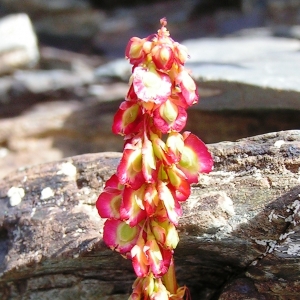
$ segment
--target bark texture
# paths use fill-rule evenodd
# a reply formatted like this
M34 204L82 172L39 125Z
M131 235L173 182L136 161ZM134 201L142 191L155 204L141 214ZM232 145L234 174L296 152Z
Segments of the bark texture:
M193 186L191 198L182 206L184 211L179 228L181 240L175 252L177 276L180 284L186 284L191 290L194 299L299 299L300 289L300 131L294 130L267 134L240 140L236 142L223 142L209 145L215 161L215 170L208 175L200 176L199 183ZM103 222L97 214L94 204L106 181L115 170L120 158L121 153L99 153L71 157L60 161L38 165L16 171L0 181L0 300L71 299L127 299L135 276L130 262L107 248L102 241L102 230Z

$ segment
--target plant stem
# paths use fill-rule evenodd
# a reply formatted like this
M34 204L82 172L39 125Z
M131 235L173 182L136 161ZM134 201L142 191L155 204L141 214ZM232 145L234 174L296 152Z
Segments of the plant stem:
M174 258L173 257L169 268L167 272L162 278L164 284L168 291L172 294L176 294L178 287L175 274Z

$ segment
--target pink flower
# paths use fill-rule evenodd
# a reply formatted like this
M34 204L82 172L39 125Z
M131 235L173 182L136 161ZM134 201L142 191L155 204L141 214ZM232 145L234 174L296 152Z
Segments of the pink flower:
M178 220L182 213L181 207L177 200L173 195L170 189L167 184L167 183L160 181L159 181L157 189L158 189L159 199L162 200L167 213L167 215L169 219L172 223L176 225L178 224Z
M170 294L167 290L163 283L162 282L161 278L155 279L154 290L150 297L150 300L169 300L170 298Z
M153 133L152 135L151 133L151 138L153 146L154 153L157 158L162 161L166 165L170 165L179 161L179 160L173 152L166 144L158 135Z
M116 114L115 114L113 123L112 130L115 134L119 134L123 135L132 134L137 132L140 130L139 125L141 121L142 113L140 106L136 103L127 101L123 101L125 102L122 102L119 109Z
M156 210L156 208L160 200L159 201L158 193L156 188L156 184L148 184L145 191L144 200L144 204L146 212L148 217L152 217L154 214Z
M183 137L179 132L170 132L166 141L166 145L168 149L169 152L173 153L173 156L176 158L173 163L177 164L179 161L181 157L181 154L184 148L184 144Z
M145 134L142 150L142 169L145 181L145 182L150 183L156 182L157 178L156 157L155 157L153 148L152 143L148 138Z
M113 218L118 219L120 216L120 207L122 199L122 191L123 187L124 186L120 185L118 178L115 174L111 176L111 177L106 183L104 190L99 196L96 202L96 207L100 216L103 218Z
M175 42L174 44L175 48L174 47L175 57L176 61L177 59L178 64L184 65L188 58L189 57L188 52L186 47L180 44Z
M122 199L121 191L109 192L106 191L102 192L98 198L96 203L96 207L100 216L103 218L114 218L116 219L120 218L120 207Z
M131 227L123 221L119 220L111 219L107 219L104 225L103 241L104 240L108 247L121 253L128 256L132 248L136 243L138 236L140 232L140 226Z
M196 85L194 81L186 70L182 70L176 77L175 81L177 86L178 86L183 97L188 107L198 102L198 93Z
M137 189L141 187L144 182L144 176L142 170L143 166L142 165L142 139L139 137L135 137L127 142L124 147L123 155L122 157L116 173L121 184L127 185L133 188L133 189Z
M158 222L154 220L151 220L151 230L153 233L157 242L161 245L165 246L169 249L175 249L179 241L179 237L176 228L173 223L172 223L167 220L163 222Z
M161 104L166 101L168 97L171 93L171 88L172 84L170 78L165 74L157 72L153 69L149 69L141 67L137 67L134 69L132 82L134 90L138 98L145 102L152 102L156 104Z
M171 131L174 131L179 132L183 129L186 124L187 117L187 113L185 109L183 107L179 106L178 106L168 99L163 103L156 109L154 111L153 116L154 120L154 124L157 128L159 130L163 133L167 133Z
M199 173L208 173L212 170L213 164L213 160L206 146L198 137L194 135L189 132L185 132L183 135L184 139L184 148L182 152L181 158L179 162L178 168L180 168L186 176L190 184L191 183L197 183L198 179Z
M136 245L131 249L132 265L133 263L134 270L137 276L142 277L144 277L148 275L149 271L149 264L147 256L144 251L145 243L144 239L140 237L137 241Z
M170 45L166 44L158 44L152 48L151 55L152 53L152 59L158 70L162 70L165 71L170 70L173 64L174 60L174 55L173 50Z
M169 182L168 187L172 194L174 198L178 201L183 201L187 200L190 195L191 190L190 185L190 184L187 177L183 171L178 168L176 168L178 167L174 165L166 169L170 183Z
M167 271L170 265L173 253L172 250L162 248L162 247L158 245L153 235L149 236L148 234L146 243L144 247L144 251L147 256L148 261L149 265L151 271L155 277L159 277L165 274Z
M127 45L125 52L126 59L127 58L128 58L131 64L138 64L143 61L144 57L145 59L145 54L146 54L143 48L144 42L145 44L146 39L141 39L137 37L132 37L134 38L131 38Z
M132 226L136 226L140 221L144 220L147 216L144 206L145 185L142 185L139 189L135 190L129 187L125 187L123 193L123 201L121 202L120 209L120 218L123 220L132 227Z

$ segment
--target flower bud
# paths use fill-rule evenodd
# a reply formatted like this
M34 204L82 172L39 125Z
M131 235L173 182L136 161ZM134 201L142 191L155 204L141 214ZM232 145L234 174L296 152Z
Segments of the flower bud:
M124 101L115 115L112 128L112 131L116 134L126 135L130 133L136 132L139 130L139 126L138 126L141 120L140 118L141 116L141 109L139 105L135 103L127 101Z
M167 133L171 131L177 131L177 132L181 131L184 127L186 123L187 118L187 114L184 108L178 106L168 99L156 109L155 109L153 114L154 124L158 130L159 130L163 133Z
M190 106L198 102L198 93L196 85L194 81L186 70L182 70L178 75L176 78L176 83L180 88L181 93L186 102L187 105Z
M174 48L175 55L175 59L182 65L184 65L188 58L189 57L187 49L185 46L178 43L174 43L175 45L175 50Z
M157 68L157 69L161 70L166 71L170 70L173 64L174 60L174 54L172 49L169 45L163 44L158 44L153 48L151 52L152 56L152 59Z
M143 44L145 43L146 39L141 39L137 37L132 37L134 38L131 38L127 45L125 52L125 55L127 59L129 59L131 64L136 64L141 63L145 56L145 54L143 50Z

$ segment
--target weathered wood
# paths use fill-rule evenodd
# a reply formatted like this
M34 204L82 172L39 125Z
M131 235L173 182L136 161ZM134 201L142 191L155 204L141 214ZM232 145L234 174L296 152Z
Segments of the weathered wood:
M189 286L195 299L299 299L300 283L300 130L265 134L236 142L224 142L208 145L214 156L215 168L210 174L200 176L199 183L194 186L190 199L183 205L184 213L179 226L181 240L175 254L179 282ZM97 214L94 204L105 182L114 171L120 158L120 153L101 153L77 156L55 162L35 166L12 173L0 182L0 299L122 299L126 299L135 277L130 262L105 247L101 239L103 222Z

